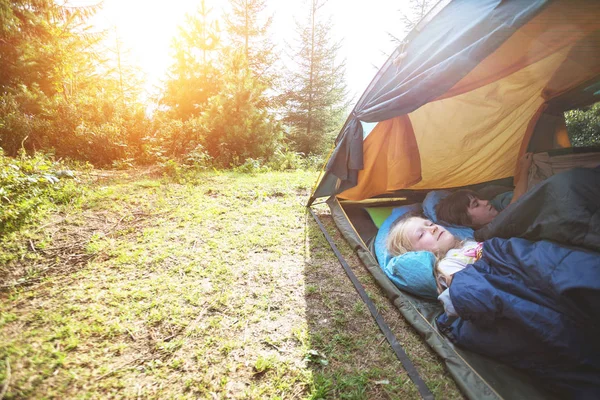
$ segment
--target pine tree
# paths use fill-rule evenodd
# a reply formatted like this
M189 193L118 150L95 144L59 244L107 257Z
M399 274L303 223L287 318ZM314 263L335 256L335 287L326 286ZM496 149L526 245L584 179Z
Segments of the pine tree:
M310 0L309 18L304 25L297 23L297 30L299 37L298 51L293 57L296 67L292 73L292 78L282 98L287 107L283 121L290 127L289 140L291 149L306 155L323 153L325 140L329 135L333 135L338 128L348 105L346 100L347 94L347 88L345 82L345 64L336 60L341 44L333 42L330 36L331 26L331 19L322 18L321 13L326 1L322 0Z
M275 61L274 46L269 36L269 31L272 21L272 17L264 15L266 7L266 0L229 0L231 11L225 18L227 29L232 47L238 49L242 49L243 53L247 60L247 64L255 79L262 84L269 86L272 84L275 72L272 68Z
M100 40L100 36L87 33L85 24L87 19L98 10L98 6L74 7L61 6L52 0L0 0L0 58L2 65L0 69L0 89L2 93L13 92L23 86L29 89L40 89L47 97L63 91L73 76L72 66L75 60L80 59L89 47Z
M269 157L278 142L280 130L278 124L264 106L263 95L265 89L263 85L259 83L251 73L244 52L240 50L225 50L223 54L224 62L222 79L223 83L221 91L210 99L207 107L201 118L201 125L206 129L205 147L211 157L224 167L240 165L250 158L256 159Z
M141 71L131 60L131 49L125 45L116 27L113 28L101 47L101 52L110 56L102 62L102 74L105 81L104 85L109 85L113 87L112 90L117 96L117 100L122 104L130 104L136 101L142 92L143 82Z
M199 8L195 15L187 15L185 25L179 29L180 35L173 43L175 61L170 69L164 93L160 102L169 108L171 117L184 120L200 115L210 97L218 93L220 77L216 63L220 44L220 31L217 22L211 19L212 9L207 8L205 1L201 0Z
M29 151L52 148L57 156L83 159L98 164L107 164L131 151L130 138L141 137L145 119L144 110L137 101L135 91L126 87L127 79L122 82L110 73L110 61L100 56L102 40L106 37L105 32L93 32L88 20L101 6L72 7L58 4L53 0L0 0L0 59L2 63L0 70L0 147L10 155L15 155L22 146ZM121 72L126 71L122 64Z
M409 13L400 12L400 21L404 26L404 32L403 37L415 27L426 15L437 2L439 0L409 0ZM404 41L394 34L387 32L394 44L399 45Z

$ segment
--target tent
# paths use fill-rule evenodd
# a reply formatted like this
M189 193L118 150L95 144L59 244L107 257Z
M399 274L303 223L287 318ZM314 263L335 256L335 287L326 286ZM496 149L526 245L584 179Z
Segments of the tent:
M379 266L371 248L377 229L364 210L366 205L400 205L421 201L429 190L467 187L476 189L491 184L511 185L519 157L527 151L534 151L547 160L561 160L564 154L583 151L571 148L565 125L564 111L600 101L600 1L580 0L441 0L409 34L381 68L357 103L336 139L335 147L307 205L319 198L326 198L336 224L391 300L445 362L449 371L467 396L474 399L518 398L541 399L549 397L525 375L497 362L454 347L435 327L435 318L442 310L438 304L401 291L387 278Z

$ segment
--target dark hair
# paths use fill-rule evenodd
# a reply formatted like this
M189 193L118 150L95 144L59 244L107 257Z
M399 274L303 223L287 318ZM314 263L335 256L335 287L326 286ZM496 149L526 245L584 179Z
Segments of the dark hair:
M477 193L471 190L462 189L454 192L439 201L436 207L436 213L437 219L452 224L464 226L473 227L472 219L468 212L469 206L472 200L475 198L479 199L480 197Z

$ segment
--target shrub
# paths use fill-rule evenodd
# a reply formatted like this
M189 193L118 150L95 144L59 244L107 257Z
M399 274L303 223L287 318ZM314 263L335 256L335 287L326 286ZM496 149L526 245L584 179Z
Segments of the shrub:
M0 150L0 236L16 230L24 223L32 219L44 204L62 204L70 201L81 191L80 186L73 182L74 174L61 163L53 161L49 156L39 153L31 157L27 156L22 150L17 158L6 157Z
M226 54L223 61L224 69L222 80L223 84L220 92L210 98L200 117L205 128L206 135L203 143L207 151L214 158L214 163L226 168L245 165L247 159L251 159L244 169L250 165L254 165L256 160L268 157L281 140L281 128L274 115L267 107L265 89L256 78L250 73L244 53L237 51Z
M211 166L212 158L206 151L202 145L198 144L194 149L189 152L185 158L185 164L190 166L195 169L203 170L207 169Z
M164 176L172 178L178 180L182 176L183 170L182 166L175 160L171 159L168 159L163 162L159 163L159 165L161 168Z
M304 160L302 154L297 152L291 151L287 149L283 150L278 148L271 157L268 166L273 170L278 171L291 170L302 169L304 166Z
M600 101L586 108L568 111L565 114L565 118L569 137L573 147L596 146L600 146Z
M53 151L57 157L66 157L90 162L100 166L110 165L113 161L125 158L140 157L143 145L141 138L147 135L149 122L140 106L123 104L106 95L98 94L79 94L66 98L57 94L51 99L34 86L33 88L20 87L13 92L0 95L0 145L9 156L16 156L19 149L24 148L31 153L38 150Z
M310 155L303 160L303 168L307 170L313 170L318 171L322 169L326 160L324 155L320 155L315 154L311 155Z
M242 164L233 168L235 172L246 173L255 174L253 173L269 172L269 167L263 165L259 159L247 158L243 164Z
M145 151L146 157L154 161L161 160L162 157L179 158L188 154L197 149L199 145L202 145L205 129L200 119L195 118L185 121L169 119L163 119L157 118L153 128L152 134L144 138L146 145Z
M34 105L36 101L45 103L47 100L40 92L30 91L23 87L18 94L6 93L0 95L0 146L7 155L16 156L19 150L24 146L27 148L42 148L45 144L41 133L48 129L48 123L42 119L37 115L42 107L38 104Z

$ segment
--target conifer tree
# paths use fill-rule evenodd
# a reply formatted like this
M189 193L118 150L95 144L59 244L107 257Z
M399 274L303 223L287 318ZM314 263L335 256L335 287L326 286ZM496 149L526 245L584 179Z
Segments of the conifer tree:
M199 8L195 14L186 16L186 24L179 29L180 35L173 43L175 61L170 69L164 93L160 103L168 107L170 116L174 118L185 120L199 115L206 105L209 98L218 92L220 79L217 65L218 51L220 44L220 30L217 22L211 19L212 9L206 6L205 0L201 0Z
M89 19L101 6L73 7L50 0L0 0L0 136L0 146L9 155L15 155L22 146L29 151L53 149L56 156L84 159L99 165L109 163L132 152L129 139L142 136L140 128L145 121L143 109L137 101L134 91L128 91L133 95L127 97L128 89L110 73L110 61L98 55L103 51L100 46L106 32L93 32Z
M275 71L273 71L272 67L275 61L274 50L274 45L269 36L269 31L272 21L272 16L265 16L266 4L265 0L229 0L231 11L225 18L227 29L232 47L238 49L242 49L243 53L247 60L247 64L255 79L259 82L268 86L272 83Z
M279 139L280 129L277 122L264 106L263 95L265 88L253 75L248 67L245 55L241 49L235 50L223 50L224 62L222 80L223 84L220 92L209 99L207 107L200 118L201 124L205 129L205 147L211 157L221 166L228 167L243 164L248 158L259 159L266 159L273 151Z
M409 9L408 13L400 11L400 21L404 27L404 33L401 38L392 33L387 32L394 44L399 45L403 42L402 38L416 26L421 21L437 2L437 0L409 0Z
M72 62L81 56L93 43L97 43L100 37L86 32L84 26L87 19L98 10L98 6L74 7L61 6L52 0L38 0L34 1L18 0L0 0L0 58L2 66L0 70L0 89L1 93L12 92L23 86L29 89L38 88L48 97L64 90L65 79L72 78Z
M297 23L298 42L297 53L291 57L296 65L291 73L292 78L282 97L286 107L285 115L283 121L291 128L288 138L291 149L306 155L323 153L327 136L333 136L338 128L347 108L347 89L345 81L345 63L336 60L342 43L332 42L331 33L331 19L324 17L322 8L327 0L309 0L309 15L305 24Z

